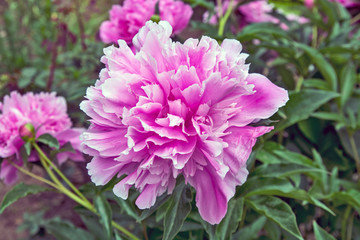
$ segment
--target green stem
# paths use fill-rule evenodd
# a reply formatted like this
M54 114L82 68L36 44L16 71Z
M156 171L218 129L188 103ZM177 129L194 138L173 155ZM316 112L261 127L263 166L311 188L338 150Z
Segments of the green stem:
M226 12L224 16L220 17L219 24L218 34L221 38L222 37L224 32L225 26L227 21L230 16L233 9L233 1L235 0L231 0L229 4Z
M37 144L36 142L31 142L38 153L40 158L40 161L52 180L56 183L54 184L46 180L52 186L62 192L70 198L76 202L89 210L97 215L99 215L92 203L72 184L70 180L68 180L56 166L51 161ZM128 237L133 240L140 240L138 238L123 227L118 224L112 220L112 225L121 232ZM63 185L52 171L51 168L54 169L57 174L74 190L75 194L69 190ZM35 176L38 178L40 177Z
M345 211L344 216L342 220L341 226L342 224L341 231L341 239L346 239L347 222L352 209L350 205L348 205Z
M139 238L138 238L127 230L118 224L114 221L111 222L113 226L114 227L129 237L134 240L139 240Z
M301 76L299 76L297 80L297 85L296 83L295 91L297 91L297 92L301 90L302 85L304 81L304 78Z
M360 13L358 14L354 17L352 18L350 23L353 24L360 20Z
M56 166L46 155L41 149L36 142L33 142L33 145L34 147L37 151L41 158L42 157L55 171L68 185L79 197L83 199L83 200L88 202L88 201L82 193L68 180Z
M354 139L353 134L349 133L350 138L349 139L350 143L354 156L357 172L358 176L360 176L360 160L359 155L358 153L356 144Z
M50 181L49 181L46 179L36 175L37 174L34 174L22 167L21 167L14 163L10 161L9 162L9 163L19 170L21 172L37 180L49 185L58 190L60 190L60 188L55 184Z
M348 225L347 230L347 239L345 240L351 240L352 238L352 234L353 224L354 216L355 215L351 214Z

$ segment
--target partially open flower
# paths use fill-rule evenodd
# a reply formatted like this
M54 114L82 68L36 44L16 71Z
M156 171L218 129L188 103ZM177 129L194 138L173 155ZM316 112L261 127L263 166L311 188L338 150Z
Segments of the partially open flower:
M83 161L83 157L80 151L80 141L79 137L83 130L80 128L71 128L72 123L66 112L66 100L62 97L57 97L55 93L43 93L35 94L30 92L22 96L17 92L12 92L9 96L5 96L2 106L2 112L0 115L0 157L6 159L1 163L0 178L7 184L13 184L16 180L17 172L15 167L9 164L8 159L19 165L22 165L20 150L25 141L31 140L43 134L48 133L57 138L61 146L69 141L77 152L62 152L57 155L58 163L62 163L69 158L76 161ZM33 153L29 156L29 161L38 161L37 155Z
M248 125L256 121L270 117L288 100L287 91L274 85L264 75L248 73L249 65L244 63L248 54L241 53L242 47L238 41L225 39L220 46L214 38L202 37L200 41L196 39L189 39L183 44L171 41L172 27L168 22L162 21L157 24L149 21L132 40L136 50L135 55L124 41L118 41L119 48L112 46L104 49L105 56L101 57L105 67L100 73L100 78L93 87L88 88L86 98L81 104L81 108L91 119L91 127L82 135L85 152L93 156L92 161L87 166L93 182L98 185L104 185L115 176L128 175L113 187L114 194L122 198L127 198L129 189L133 186L141 192L135 203L141 209L149 208L156 202L156 197L166 192L171 193L174 189L176 178L183 174L185 181L196 189L196 202L202 218L212 224L219 223L226 213L228 200L234 195L236 186L243 184L247 177L246 162L258 137L272 130L270 126L253 127Z

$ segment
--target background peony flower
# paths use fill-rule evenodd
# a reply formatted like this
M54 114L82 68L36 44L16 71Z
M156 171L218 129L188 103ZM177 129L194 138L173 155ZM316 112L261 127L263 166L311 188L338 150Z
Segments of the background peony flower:
M80 141L79 137L84 130L80 128L71 128L72 123L66 112L66 100L62 97L57 97L55 93L43 93L35 94L31 92L21 96L18 92L12 92L9 96L5 96L2 106L2 112L0 115L0 157L6 159L1 163L0 178L7 184L12 184L16 181L17 173L16 168L9 164L8 159L19 165L22 165L22 160L20 156L20 150L24 142L20 137L19 130L25 124L30 123L36 128L36 137L48 133L57 138L61 146L68 142L72 143L73 148L78 151L74 153L68 152L64 152L57 155L60 164L69 158L76 161L84 161L83 157L80 151ZM29 156L29 161L37 161L37 155L33 153Z
M188 24L193 13L191 6L181 1L167 0L159 0L159 4L160 18L162 20L168 21L172 27L173 29L173 34L177 34L184 30Z
M258 137L272 130L270 126L250 127L249 123L272 116L288 99L287 91L271 83L265 76L248 73L249 66L244 62L248 54L241 53L242 47L238 41L225 39L221 45L214 39L205 36L200 39L189 39L183 44L171 41L172 28L168 22L162 21L158 24L149 21L132 40L137 53L135 55L123 40L119 40L119 48L112 46L104 49L105 56L100 60L106 65L94 86L88 88L85 101L79 106L91 119L91 126L82 136L85 152L93 156L92 160L87 166L93 182L97 185L104 185L115 176L128 175L113 187L113 191L117 196L127 199L129 189L133 186L141 192L136 201L136 205L141 209L149 208L156 202L156 197L166 192L170 194L174 188L177 176L184 175L185 181L196 189L196 203L202 218L212 224L219 223L226 213L228 200L234 195L236 186L243 184L247 177L246 162Z
M239 8L238 9L242 16L243 16L241 20L242 24L240 25L246 25L250 23L269 22L275 23L279 23L278 19L270 15L274 7L265 0L257 0L259 1L255 1L239 6Z
M157 3L159 4L160 18L169 22L172 26L174 30L174 34L181 32L188 24L193 12L191 7L181 1L171 0L125 0L122 6L118 5L114 5L110 11L110 20L102 23L100 27L100 37L103 42L108 43L116 43L120 39L125 41L130 44L134 36L138 33L139 29L145 25L146 21L150 20L153 15L156 14L155 9Z

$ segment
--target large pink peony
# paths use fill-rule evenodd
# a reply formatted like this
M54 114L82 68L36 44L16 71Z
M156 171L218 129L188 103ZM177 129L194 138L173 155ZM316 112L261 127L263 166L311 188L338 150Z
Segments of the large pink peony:
M171 41L172 28L168 22L162 21L158 24L149 21L132 40L137 52L134 54L123 39L118 42L119 48L112 46L104 49L105 56L100 59L105 65L95 86L88 88L86 98L81 104L81 108L91 119L91 126L83 135L84 151L94 157L87 167L92 180L97 185L104 185L115 176L128 175L113 187L114 194L122 198L127 199L129 189L133 186L141 192L135 203L141 209L149 208L156 202L156 197L166 192L170 194L174 189L176 177L183 175L186 181L196 189L196 202L202 218L212 224L219 223L226 213L228 200L234 195L236 186L243 184L247 177L246 162L258 137L272 130L269 126L252 127L248 124L272 116L288 99L287 91L271 83L264 75L248 73L249 65L245 64L247 54L241 53L242 47L238 41L226 39L220 46L216 40L204 36L200 41L196 39L189 39L183 44Z
M24 143L20 136L19 132L22 131L21 127L28 123L32 124L35 128L37 137L43 134L48 133L57 138L61 146L69 141L76 152L63 152L57 154L57 158L60 164L70 158L76 161L84 161L83 157L80 151L80 136L83 131L81 128L71 128L72 123L66 112L66 100L62 97L57 97L55 93L44 93L34 94L30 92L22 96L17 92L12 92L9 96L5 96L3 102L0 106L0 111L3 111L0 115L0 158L5 158L1 165L0 174L0 178L7 184L12 184L16 182L17 176L17 169L8 162L12 161L18 165L22 165L22 160L20 154L20 150ZM34 151L30 156L29 161L38 161L37 155Z
M130 43L135 35L156 12L156 4L159 4L160 20L166 20L172 25L174 34L181 32L188 24L193 12L191 7L179 0L125 0L122 6L118 5L114 5L110 11L110 20L103 22L100 27L100 37L103 42L108 43L116 43L120 39Z

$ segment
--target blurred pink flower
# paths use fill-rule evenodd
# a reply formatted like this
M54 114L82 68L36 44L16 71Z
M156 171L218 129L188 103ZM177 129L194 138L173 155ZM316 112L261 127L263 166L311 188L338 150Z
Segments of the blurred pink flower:
M149 21L133 39L135 54L122 39L118 41L119 48L112 46L104 49L105 56L100 59L105 65L95 86L88 88L86 98L79 107L91 118L91 126L82 136L84 151L94 157L87 167L92 180L97 185L104 185L115 176L128 175L113 187L114 194L122 198L127 199L129 189L133 186L141 192L135 203L141 209L149 208L156 202L156 197L173 191L177 176L184 175L185 181L196 189L196 203L202 218L212 224L219 223L226 213L228 200L234 195L236 186L243 184L247 177L246 162L258 137L272 130L271 126L252 127L248 124L272 116L288 99L287 91L274 85L264 75L248 73L249 65L244 63L248 54L241 53L242 47L239 41L225 39L221 45L214 39L205 36L200 39L187 39L184 44L171 41L172 28L168 22L162 21L158 24Z
M304 5L305 3L306 7L310 8L314 7L314 0L304 0Z
M274 9L273 5L269 3L265 0L257 0L239 6L237 10L238 15L240 15L238 20L240 29L251 23L264 23L268 22L272 23L279 24L282 29L287 30L288 26L284 23L281 23L280 20L270 14ZM203 16L203 22L208 23L214 25L218 23L218 19L220 16L219 8L216 5L215 10L216 14L209 16L209 12L205 12ZM289 21L295 21L301 24L308 22L306 18L298 16L293 14L289 14L283 13ZM222 14L225 14L229 6L230 0L226 0L222 2ZM237 4L241 1L237 0L233 0L233 5ZM234 28L231 29L235 32L238 31Z
M347 8L349 7L353 7L360 6L360 1L358 0L332 0L335 1L339 2L342 5Z
M155 13L155 8L157 3L159 4L160 18L169 22L172 26L174 30L174 34L181 32L188 24L193 12L191 7L181 1L173 0L125 0L122 6L118 5L114 5L110 11L110 20L103 22L100 27L100 37L103 42L108 43L116 43L120 39L126 41L129 45L135 35Z
M275 23L279 23L278 19L270 15L274 7L265 0L259 0L257 1L249 2L249 3L239 6L238 11L239 9L239 11L243 17L241 20L244 23L241 25L246 25L250 23L269 22Z
M188 5L181 1L167 0L159 0L159 4L160 18L162 20L164 20L169 22L173 29L173 34L177 34L184 30L188 24L193 13L193 11L190 5Z
M31 123L36 129L36 137L46 133L50 134L56 138L61 146L67 142L71 143L76 152L64 152L57 154L57 158L60 164L70 158L76 161L84 161L83 157L80 151L80 141L79 137L84 129L76 128L71 128L71 121L66 112L66 100L62 97L57 97L55 93L43 93L35 94L31 92L23 95L13 91L9 96L5 96L1 109L0 120L0 157L5 159L1 164L0 177L7 184L12 184L16 181L17 175L17 169L8 162L8 159L19 165L22 165L22 160L20 154L20 150L24 143L19 133L24 133L23 125ZM29 156L29 161L38 161L37 154L33 153Z

